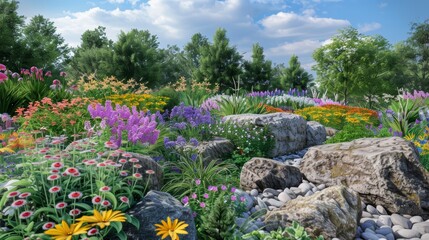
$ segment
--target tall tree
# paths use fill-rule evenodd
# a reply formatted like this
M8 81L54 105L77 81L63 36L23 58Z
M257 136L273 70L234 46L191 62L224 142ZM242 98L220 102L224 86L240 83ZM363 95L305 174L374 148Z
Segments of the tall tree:
M186 68L189 70L190 75L194 78L196 78L196 72L198 69L200 65L200 61L202 50L203 48L207 48L209 46L209 42L207 37L206 37L200 33L195 33L192 37L190 42L185 45L184 50L184 56L187 60Z
M116 74L116 65L114 61L114 57L115 55L113 47L113 41L107 38L105 27L100 26L93 30L88 30L83 33L81 37L82 42L80 46L74 49L74 54L70 61L68 72L76 79L83 75L96 74L97 77L102 78Z
M168 84L168 83L177 81L180 77L184 77L188 79L192 76L192 72L189 72L189 69L186 68L188 61L184 56L185 52L181 51L179 47L175 45L169 46L165 49L160 49L161 59L161 69L162 69L160 81L158 86Z
M292 88L296 88L302 90L306 90L309 86L309 85L313 80L313 76L307 72L304 68L302 68L298 58L296 55L292 55L289 61L289 65L288 67L284 69L283 73L284 77L282 78L281 79L281 83L280 83L283 88L283 89Z
M151 88L156 87L159 83L161 75L161 56L158 48L159 44L156 36L149 33L151 32L142 30L132 29L129 33L121 32L118 41L114 44L115 56L115 60L118 67L117 73L118 77L125 80L133 78L138 82L144 83Z
M242 79L243 83L243 88L249 90L253 89L258 90L267 90L270 86L272 78L272 62L268 60L265 60L264 49L257 43L252 46L252 61L244 61L243 65L244 73Z
M23 32L24 42L26 50L24 65L29 66L35 65L36 66L46 68L58 67L65 59L69 52L69 48L60 34L56 33L56 28L53 22L45 18L41 15L36 15L30 20L29 24L24 27Z
M18 15L17 11L18 7L18 2L14 0L10 1L6 0L0 0L0 63L5 64L8 68L17 69L21 68L21 58L20 54L23 49L23 46L19 39L20 39L21 29L23 25L24 21L24 17Z
M236 88L235 84L239 81L239 76L241 73L241 67L240 67L242 56L238 52L235 47L231 47L229 44L229 40L226 36L226 29L218 28L213 38L213 43L206 47L202 48L199 70L198 71L198 80L202 80L207 79L213 86L218 83L220 91L232 90Z

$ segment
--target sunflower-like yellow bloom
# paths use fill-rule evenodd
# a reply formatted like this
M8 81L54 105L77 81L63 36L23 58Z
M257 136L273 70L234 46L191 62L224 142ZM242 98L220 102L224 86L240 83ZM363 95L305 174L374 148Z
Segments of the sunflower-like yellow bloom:
M14 153L14 150L8 147L2 147L4 148L0 148L0 154L3 153Z
M172 224L170 217L167 217L167 223L163 220L161 220L161 224L155 224L157 233L157 236L162 235L160 239L164 239L170 236L171 240L180 240L178 234L188 234L188 232L184 229L189 225L182 221L179 222L176 218Z
M110 210L101 212L101 213L95 209L94 210L93 216L84 216L78 219L76 219L80 222L89 223L91 227L94 226L98 226L101 228L99 229L103 229L107 226L110 226L111 221L112 222L124 222L127 220L123 212Z
M87 230L91 227L89 226L83 226L81 225L85 222L80 222L75 224L71 224L70 227L67 222L63 220L61 224L56 224L55 227L48 230L44 232L46 235L50 235L55 240L70 240L75 236L87 233Z

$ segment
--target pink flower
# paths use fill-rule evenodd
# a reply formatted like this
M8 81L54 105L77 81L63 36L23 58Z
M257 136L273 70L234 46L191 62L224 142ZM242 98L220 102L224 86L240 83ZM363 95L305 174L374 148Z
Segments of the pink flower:
M143 168L142 167L142 165L140 164L134 164L134 166L133 167L137 169ZM149 171L148 169L146 172ZM153 171L153 170L152 169L152 171Z
M59 179L61 177L57 174L55 174L48 176L48 178L47 179L51 181Z
M146 170L145 173L149 175L151 175L155 174L155 171L150 169L148 170ZM136 163L136 165L137 165L137 164Z
M102 162L103 163L99 163L98 162L97 167L105 167L108 165L106 163Z
M60 71L60 76L62 77L66 77L67 73L62 71L61 73Z
M92 199L92 203L95 205L101 204L102 200L103 201L102 197L97 195L98 196L94 196Z
M104 207L108 207L112 204L107 200L103 200L105 201L102 201L101 205Z
M56 204L55 207L57 209L62 209L66 207L67 207L68 204L65 202L60 202Z
M201 180L200 179L196 179L195 182L197 186L201 184Z
M192 199L196 199L197 198L197 194L196 193L192 193L191 196Z
M206 200L207 199L209 198L209 195L206 193L204 193L203 196Z
M1 83L5 82L8 78L7 75L1 72L0 73L0 83Z
M19 191L12 191L14 192L10 192L8 195L8 198L10 198L18 196L20 193Z
M61 162L55 162L51 164L51 168L54 169L60 169L64 167L64 164Z
M11 207L16 208L22 207L23 206L27 203L26 200L23 200L22 199L14 201L11 205Z
M19 198L26 198L32 195L30 194L32 193L26 192L25 193L21 193L19 196Z
M51 193L56 193L60 191L61 191L61 187L59 186L54 186L50 188L49 191Z
M241 202L245 202L246 200L244 196L241 196L240 199Z
M107 142L106 141L104 145L106 148L113 149L118 148L118 147L114 142L108 141Z
M69 200L70 199L80 199L82 196L83 195L82 192L76 191L74 191L72 192L68 195Z
M231 196L231 201L236 201L237 197L234 195Z
M0 64L0 71L6 71L6 66L4 64Z
M121 171L119 172L120 176L125 176L123 177L128 176L128 173L125 171Z
M141 179L142 178L142 174L138 173L134 173L133 176L134 177L138 179Z
M200 202L200 204L199 204L201 208L205 208L206 206L205 202Z
M140 161L136 158L131 158L130 157L129 162L134 163L136 163Z
M123 203L127 203L128 204L129 203L129 199L127 197L123 196L122 196L119 198L121 202L122 201Z
M101 192L106 192L111 190L111 187L107 186L104 186L99 189Z
M42 228L43 230L47 230L52 228L56 225L55 224L54 222L48 222L44 224L43 224Z
M233 188L232 186L231 191L233 194L236 190L236 188L234 187Z
M227 190L227 187L224 185L222 185L221 188L223 191Z
M186 205L187 204L189 203L189 198L190 197L186 196L182 198L181 201L182 203Z
M94 165L97 164L97 161L93 160L89 160L84 163L84 164L88 166Z
M52 174L56 174L60 172L58 169L51 169L50 173Z
M78 169L73 167L70 167L66 169L65 172L66 174L74 176L72 175L75 175L77 173L79 173L79 170Z
M89 229L87 233L89 237L90 236L93 236L99 233L99 232L96 228L92 228L90 229Z
M19 215L20 220L21 219L26 219L32 216L33 214L33 212L31 211L25 211L23 212Z
M126 158L131 158L133 155L129 153L123 153L122 156Z
M126 159L120 159L119 162L120 163L124 164L128 162L127 161Z
M72 209L71 211L70 209L69 215L74 216L72 217L77 216L80 214L81 214L81 210L77 209Z

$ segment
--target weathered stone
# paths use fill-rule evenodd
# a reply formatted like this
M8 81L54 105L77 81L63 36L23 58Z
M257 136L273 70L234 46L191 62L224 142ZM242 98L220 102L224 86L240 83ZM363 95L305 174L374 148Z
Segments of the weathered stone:
M391 217L392 223L395 225L399 225L406 229L411 229L412 225L411 221L408 219L398 214L392 214Z
M290 201L292 199L287 193L283 192L281 192L278 196L278 198L280 201L285 203L286 202Z
M148 185L151 190L160 190L163 185L163 168L155 161L149 156L136 153L130 153L132 156L132 158L137 158L139 162L136 162L142 166L139 170L143 170L141 171L134 171L136 172L140 172L145 178L145 180L147 176L149 180L149 185ZM133 172L132 168L134 163L128 162L123 165L123 170L128 171L129 175ZM147 175L146 170L153 170L153 174L148 174ZM146 185L146 181L144 181L143 185Z
M231 155L234 150L234 145L230 140L222 138L214 138L213 140L209 141L204 141L199 144L196 149L197 149L198 153L203 157L205 163L207 163L213 160L216 160L224 158L223 157Z
M152 240L159 239L159 236L156 236L155 228L154 224L161 223L161 220L166 220L168 216L173 220L175 219L179 219L179 221L184 221L190 226L186 227L187 235L180 235L180 239L191 240L197 239L197 234L193 216L190 207L185 207L176 199L169 194L164 192L154 191L149 191L140 203L138 203L127 212L132 216L136 217L140 223L141 229L137 230L135 227L128 223L125 223L123 229L129 239L142 240Z
M361 202L359 196L352 191L342 186L335 186L323 190L308 197L303 197L289 201L282 207L267 214L265 220L267 230L274 230L280 227L284 227L294 221L299 222L307 231L312 237L323 235L325 239L331 239L335 237L346 240L354 238L357 226L357 223L361 213Z
M307 131L307 125L305 120L301 116L288 113L274 113L270 114L249 114L231 115L223 117L225 121L231 121L241 125L248 124L255 126L267 126L274 138L274 148L269 153L269 157L273 157L285 155L289 153L298 151L305 148L307 139L306 137Z
M240 176L240 185L243 190L249 190L256 189L262 191L267 188L279 189L283 189L288 187L297 186L301 183L302 179L302 175L297 167L289 166L274 160L263 158L252 158L251 160L245 163L242 169Z
M409 229L399 229L396 233L399 237L406 238L420 238L422 234L415 230Z
M399 137L392 137L390 138L380 138L358 139L351 142L323 145L310 148L304 157L300 167L301 171L309 181L319 184L324 183L329 186L342 184L359 193L365 202L374 205L381 205L387 208L388 211L403 214L422 215L429 214L429 173L424 169L419 161L418 153L413 144Z
M429 233L429 222L419 222L421 223L417 223L413 224L412 229L417 231L421 233L422 234L424 234Z
M318 122L312 121L308 121L307 124L306 144L306 147L309 147L323 144L326 140L326 130L324 126Z
M330 127L325 127L326 133L327 136L331 137L335 135L335 134L339 131L335 129Z

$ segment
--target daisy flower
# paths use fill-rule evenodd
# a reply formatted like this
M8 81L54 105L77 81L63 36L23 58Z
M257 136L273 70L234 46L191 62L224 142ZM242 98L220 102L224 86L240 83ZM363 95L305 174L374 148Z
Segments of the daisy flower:
M22 207L23 206L27 203L26 200L23 200L22 199L14 201L11 205L11 207L16 208Z
M82 196L83 195L82 192L76 191L74 191L72 192L68 195L69 200L70 199L80 199Z
M60 202L56 204L55 207L57 209L63 209L69 205L65 202Z
M133 176L134 177L138 179L141 179L142 178L142 174L138 173L134 173Z
M31 194L30 192L24 192L26 193L21 193L19 196L19 198L26 198L32 195Z
M122 201L124 203L128 204L129 203L129 199L127 197L123 196L122 196L119 198L121 202Z
M54 186L50 188L49 191L51 193L56 193L60 191L61 191L61 187L59 186Z
M72 209L71 211L70 209L69 215L73 216L73 217L77 216L81 214L81 210L77 209Z
M61 162L55 162L51 164L51 168L54 169L60 169L64 167L64 164Z
M94 196L92 199L92 203L95 205L101 204L102 200L103 201L102 197L97 195L98 196Z
M55 224L54 222L48 222L44 224L43 224L42 228L43 230L47 230L52 228L56 225Z
M53 174L51 175L50 175L46 178L50 181L53 181L58 179L61 177L57 174Z
M33 212L31 211L26 211L22 212L19 216L20 219L27 219L33 215Z
M111 187L107 186L104 186L99 189L101 192L106 192L111 190Z
M20 193L19 191L12 191L14 192L10 192L7 197L10 198L18 196Z

